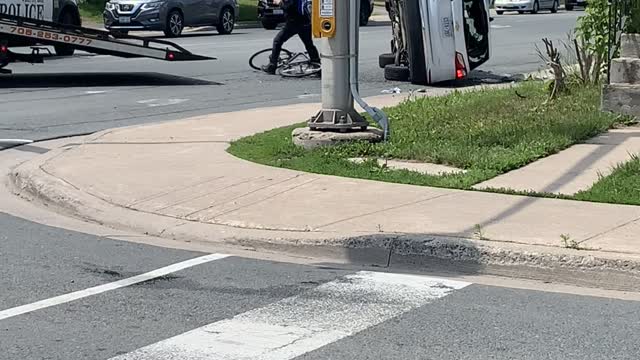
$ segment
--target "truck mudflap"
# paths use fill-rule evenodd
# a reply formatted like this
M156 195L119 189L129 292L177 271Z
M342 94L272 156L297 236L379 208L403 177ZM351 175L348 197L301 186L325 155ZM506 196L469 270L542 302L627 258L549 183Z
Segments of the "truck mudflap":
M65 45L91 53L129 58L150 58L168 61L191 61L214 60L217 58L193 54L184 48L172 42L144 37L128 36L121 38L115 38L106 31L31 19L0 14L0 42L6 38L10 44L11 39L28 40L44 45Z

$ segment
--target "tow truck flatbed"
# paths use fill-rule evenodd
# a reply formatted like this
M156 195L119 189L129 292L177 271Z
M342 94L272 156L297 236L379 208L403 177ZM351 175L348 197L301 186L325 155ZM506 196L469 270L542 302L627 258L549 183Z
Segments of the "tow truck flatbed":
M144 37L128 36L121 38L115 38L107 31L26 18L0 14L0 69L12 61L23 61L35 63L43 62L43 56L36 52L29 54L15 54L8 48L13 39L17 42L25 41L36 42L43 45L63 45L70 46L76 49L96 54L109 55L126 58L149 58L168 61L190 61L215 60L215 58L193 54L179 45L168 41Z

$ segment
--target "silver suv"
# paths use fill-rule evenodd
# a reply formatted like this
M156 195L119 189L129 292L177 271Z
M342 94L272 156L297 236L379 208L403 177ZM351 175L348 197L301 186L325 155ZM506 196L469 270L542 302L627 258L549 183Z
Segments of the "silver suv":
M110 0L106 2L104 14L104 25L114 36L125 35L130 31L150 30L161 31L168 37L179 37L185 27L206 26L215 26L220 34L230 34L233 30L239 14L239 7L238 0Z

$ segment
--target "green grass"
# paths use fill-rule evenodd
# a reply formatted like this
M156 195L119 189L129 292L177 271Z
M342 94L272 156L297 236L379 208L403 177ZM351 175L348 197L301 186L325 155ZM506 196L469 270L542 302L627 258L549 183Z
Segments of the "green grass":
M79 6L81 16L84 22L102 23L102 15L106 0L88 0ZM257 21L257 0L239 0L240 9L240 13L238 21L246 22L247 21Z
M238 21L246 22L253 21L258 21L257 14L257 0L239 0L240 9L240 13Z
M633 156L631 160L623 164L618 165L609 176L603 177L588 190L577 193L574 198L578 200L635 205L640 205L640 158Z
M107 0L87 0L79 4L80 13L83 23L89 22L94 23L103 23L103 13L106 1Z
M409 184L466 189L479 182L520 167L605 131L622 119L599 111L599 89L595 87L580 87L572 89L571 95L562 96L550 104L544 104L547 96L544 84L537 82L527 82L514 89L486 90L474 92L459 92L443 97L428 97L405 102L396 107L385 109L390 119L392 133L390 141L378 144L358 143L307 151L295 146L291 139L291 131L302 124L273 130L238 140L230 145L229 152L238 157L263 164L317 173ZM379 166L373 161L357 164L346 161L351 157L371 157L403 159L449 165L465 169L467 173L442 176L429 176L402 170L391 170Z

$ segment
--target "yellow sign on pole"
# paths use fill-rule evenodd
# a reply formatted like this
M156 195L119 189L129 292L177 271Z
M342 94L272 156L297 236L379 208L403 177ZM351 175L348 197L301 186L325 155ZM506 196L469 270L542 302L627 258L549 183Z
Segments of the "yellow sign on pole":
M320 38L324 37L331 38L335 36L335 0L313 0L313 6L312 15L313 19L312 23L313 37ZM338 0L342 2L347 0Z

